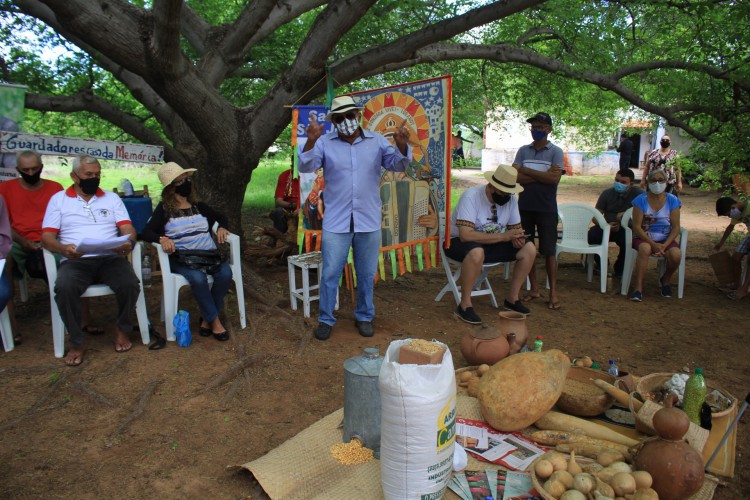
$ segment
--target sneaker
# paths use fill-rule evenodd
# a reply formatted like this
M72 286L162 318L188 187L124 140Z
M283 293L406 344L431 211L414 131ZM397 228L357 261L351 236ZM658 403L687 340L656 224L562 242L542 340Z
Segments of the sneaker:
M518 300L512 303L506 299L504 302L504 307L506 310L513 311L526 315L528 315L531 313L530 309L523 304L521 300Z
M460 305L456 309L455 315L460 319L468 323L473 324L481 324L482 322L481 318L476 314L472 307L470 307L465 310L462 309Z
M356 320L355 323L360 335L364 337L372 337L374 334L374 329L371 321L360 321Z
M664 285L660 280L661 291L661 295L666 298L670 298L672 297L671 290L671 286L670 284Z
M633 301L640 302L642 301L642 292L638 291L635 291L630 294L629 299Z
M315 338L319 340L326 340L331 336L332 326L322 322L320 322L314 333Z

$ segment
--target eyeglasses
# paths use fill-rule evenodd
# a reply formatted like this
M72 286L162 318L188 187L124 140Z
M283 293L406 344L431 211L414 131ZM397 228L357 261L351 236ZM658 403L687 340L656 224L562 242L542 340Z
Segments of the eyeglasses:
M489 220L494 223L497 223L498 221L497 210L497 206L493 203L491 207L491 214L492 214Z
M350 111L343 115L339 114L337 114L332 117L332 121L337 124L339 124L343 122L345 118L349 120L352 120L356 118L356 113L352 111Z
M90 206L87 203L83 205L84 211L85 209L88 215L92 220L94 222L96 222L96 220L93 212Z

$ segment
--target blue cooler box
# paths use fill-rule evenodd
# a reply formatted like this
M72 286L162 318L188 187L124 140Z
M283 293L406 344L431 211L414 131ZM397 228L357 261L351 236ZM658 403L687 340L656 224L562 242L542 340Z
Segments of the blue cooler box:
M138 235L140 235L153 212L152 202L151 198L138 197L132 197L128 198L121 198L127 210L131 220Z

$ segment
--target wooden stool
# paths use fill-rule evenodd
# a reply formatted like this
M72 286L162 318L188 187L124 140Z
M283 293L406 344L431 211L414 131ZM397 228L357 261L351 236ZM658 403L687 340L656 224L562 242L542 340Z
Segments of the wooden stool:
M311 295L311 292L319 290L322 264L322 255L320 251L316 251L299 255L293 255L288 257L288 266L291 308L297 311L297 299L301 300L303 304L304 317L310 317L310 302L314 300L319 300L319 295ZM310 285L309 269L315 269L317 276L317 284ZM295 266L301 270L302 280L302 287L297 289L296 273ZM335 308L338 309L338 288Z

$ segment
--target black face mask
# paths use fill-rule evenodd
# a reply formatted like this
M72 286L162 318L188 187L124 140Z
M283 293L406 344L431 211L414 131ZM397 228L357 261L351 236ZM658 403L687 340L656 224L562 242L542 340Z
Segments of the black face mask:
M505 205L510 199L510 195L506 194L501 194L494 192L493 191L492 196L493 202L498 205L501 206Z
M27 174L23 172L19 172L19 173L24 181L25 182L30 185L34 185L38 182L39 182L41 174L41 170L36 173L32 175Z
M175 187L175 193L179 195L184 197L188 197L192 190L192 184L190 180L186 180L181 184Z
M79 186L83 193L87 195L95 195L99 187L100 179L95 177L92 178L82 179L79 176Z
M670 141L666 140L661 140L660 145L665 148L670 146Z

